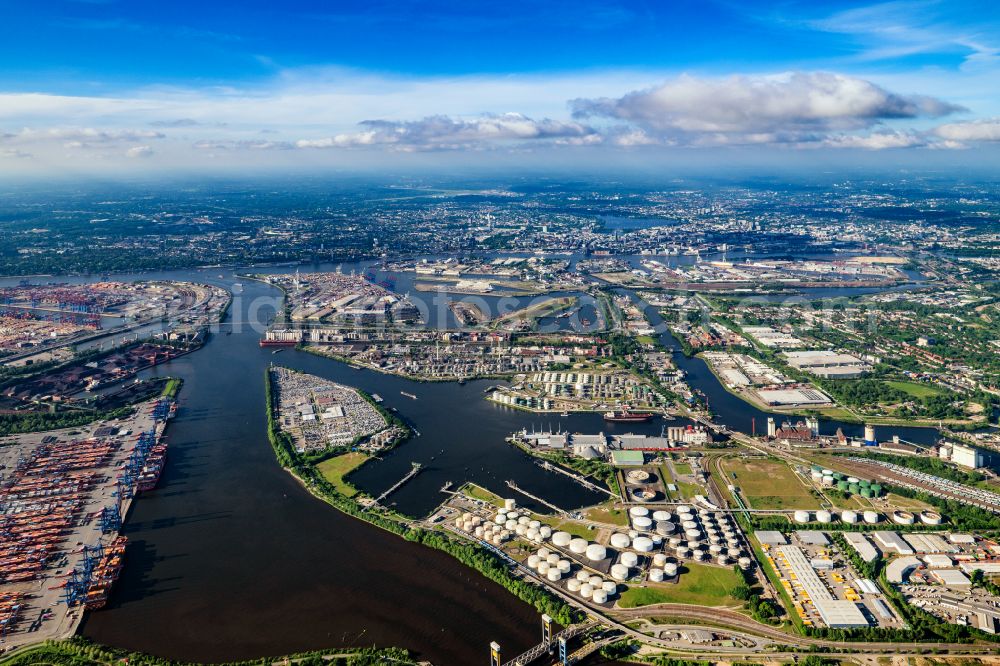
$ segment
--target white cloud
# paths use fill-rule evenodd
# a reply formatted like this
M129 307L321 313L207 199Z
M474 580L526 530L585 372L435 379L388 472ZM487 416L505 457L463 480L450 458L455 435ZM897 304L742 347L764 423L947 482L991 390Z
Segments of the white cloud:
M868 150L882 150L886 149L919 147L928 145L927 139L915 132L878 132L866 135L850 135L846 134L829 137L822 142L823 147L842 148L850 148Z
M476 149L495 145L540 140L585 142L598 134L591 127L575 122L556 121L547 118L536 120L518 113L505 113L498 115L486 115L469 119L455 118L443 115L432 116L414 121L369 120L361 121L362 131L318 139L301 139L295 144L301 148L331 148L340 147L383 146L402 151Z
M1000 118L989 118L963 122L946 124L939 126L933 130L934 134L942 139L959 142L987 142L1000 141Z
M140 145L129 148L125 153L128 158L142 158L152 156L154 151L149 145Z
M767 143L799 140L798 134L866 129L888 120L939 117L962 109L933 97L893 93L864 79L826 72L796 72L769 76L737 76L715 79L684 75L655 87L631 92L619 98L577 99L571 104L577 118L606 117L631 123L647 132L693 143Z

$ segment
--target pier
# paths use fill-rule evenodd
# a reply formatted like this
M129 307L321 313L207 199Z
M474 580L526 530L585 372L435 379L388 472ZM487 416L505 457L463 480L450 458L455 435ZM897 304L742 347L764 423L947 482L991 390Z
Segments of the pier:
M422 464L415 462L412 464L412 468L406 475L385 491L374 500L373 504L380 504L386 498L418 474L422 469Z
M578 483L591 490L606 493L616 500L620 497L609 489L598 485L588 480L583 476L564 469L545 460L536 460L534 462L547 471L554 471L560 473L569 477Z
M522 489L512 480L508 480L506 483L511 489L524 495L549 508L559 514L564 515L568 515L568 512L547 501L532 494Z

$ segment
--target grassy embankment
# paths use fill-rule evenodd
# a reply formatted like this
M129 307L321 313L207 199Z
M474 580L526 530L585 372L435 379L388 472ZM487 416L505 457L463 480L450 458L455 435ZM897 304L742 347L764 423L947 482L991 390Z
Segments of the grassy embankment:
M99 645L77 636L69 640L47 641L38 645L17 650L0 658L0 666L108 666L114 664L127 664L131 666L199 666L165 659L147 654ZM336 649L299 653L283 658L265 657L255 660L232 662L221 666L271 666L278 663L294 663L303 666L381 666L389 662L403 666L418 664L405 649L393 648L340 648Z

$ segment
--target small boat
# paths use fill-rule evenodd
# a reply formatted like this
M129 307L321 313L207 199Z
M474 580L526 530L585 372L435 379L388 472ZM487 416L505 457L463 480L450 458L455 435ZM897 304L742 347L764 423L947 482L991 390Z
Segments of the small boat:
M562 417L568 417L569 415L568 411L564 411L560 413L561 418Z
M276 354L281 352L285 350L283 349L277 349L272 351L272 354Z
M401 395L416 400L417 396L414 394L404 391L400 391Z

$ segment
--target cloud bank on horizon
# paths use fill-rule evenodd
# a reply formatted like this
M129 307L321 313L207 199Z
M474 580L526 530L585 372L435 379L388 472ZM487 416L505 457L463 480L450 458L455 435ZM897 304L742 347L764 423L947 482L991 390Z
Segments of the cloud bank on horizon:
M51 40L106 36L106 43L91 42L87 71L66 79L71 54L39 56L28 77L0 78L0 170L186 169L391 163L400 154L451 154L473 162L502 154L527 164L566 154L583 164L597 163L610 154L644 156L704 150L787 154L791 151L843 151L966 150L993 158L1000 143L1000 44L994 12L981 12L977 2L847 3L817 16L813 5L791 3L780 16L765 8L703 5L659 17L641 3L574 3L574 11L602 21L589 37L619 36L618 49L570 52L568 64L551 52L529 61L509 54L483 54L469 35L486 21L509 39L525 26L503 16L479 14L463 5L431 7L417 0L389 5L344 3L337 13L318 15L309 2L290 2L280 16L263 14L268 3L242 3L246 15L270 22L304 16L356 39L408 40L422 26L432 42L418 53L397 52L396 67L386 70L359 40L351 53L326 53L326 41L262 39L259 24L236 20L233 34L217 32L209 10L198 27L189 26L183 7L137 16L129 3L51 1L25 18L51 27ZM680 52L649 35L629 33L664 20L696 37L728 40L715 54ZM191 73L191 58L166 61L142 53L123 63L124 51L151 34L169 37L173 53L212 46L201 62L201 76ZM532 29L585 30L567 22L554 4L547 10L534 9ZM741 42L746 31L785 40L766 48ZM11 59L18 45L9 21L7 46L0 46L0 61ZM461 50L468 64L446 58ZM558 54L580 48L568 41Z

